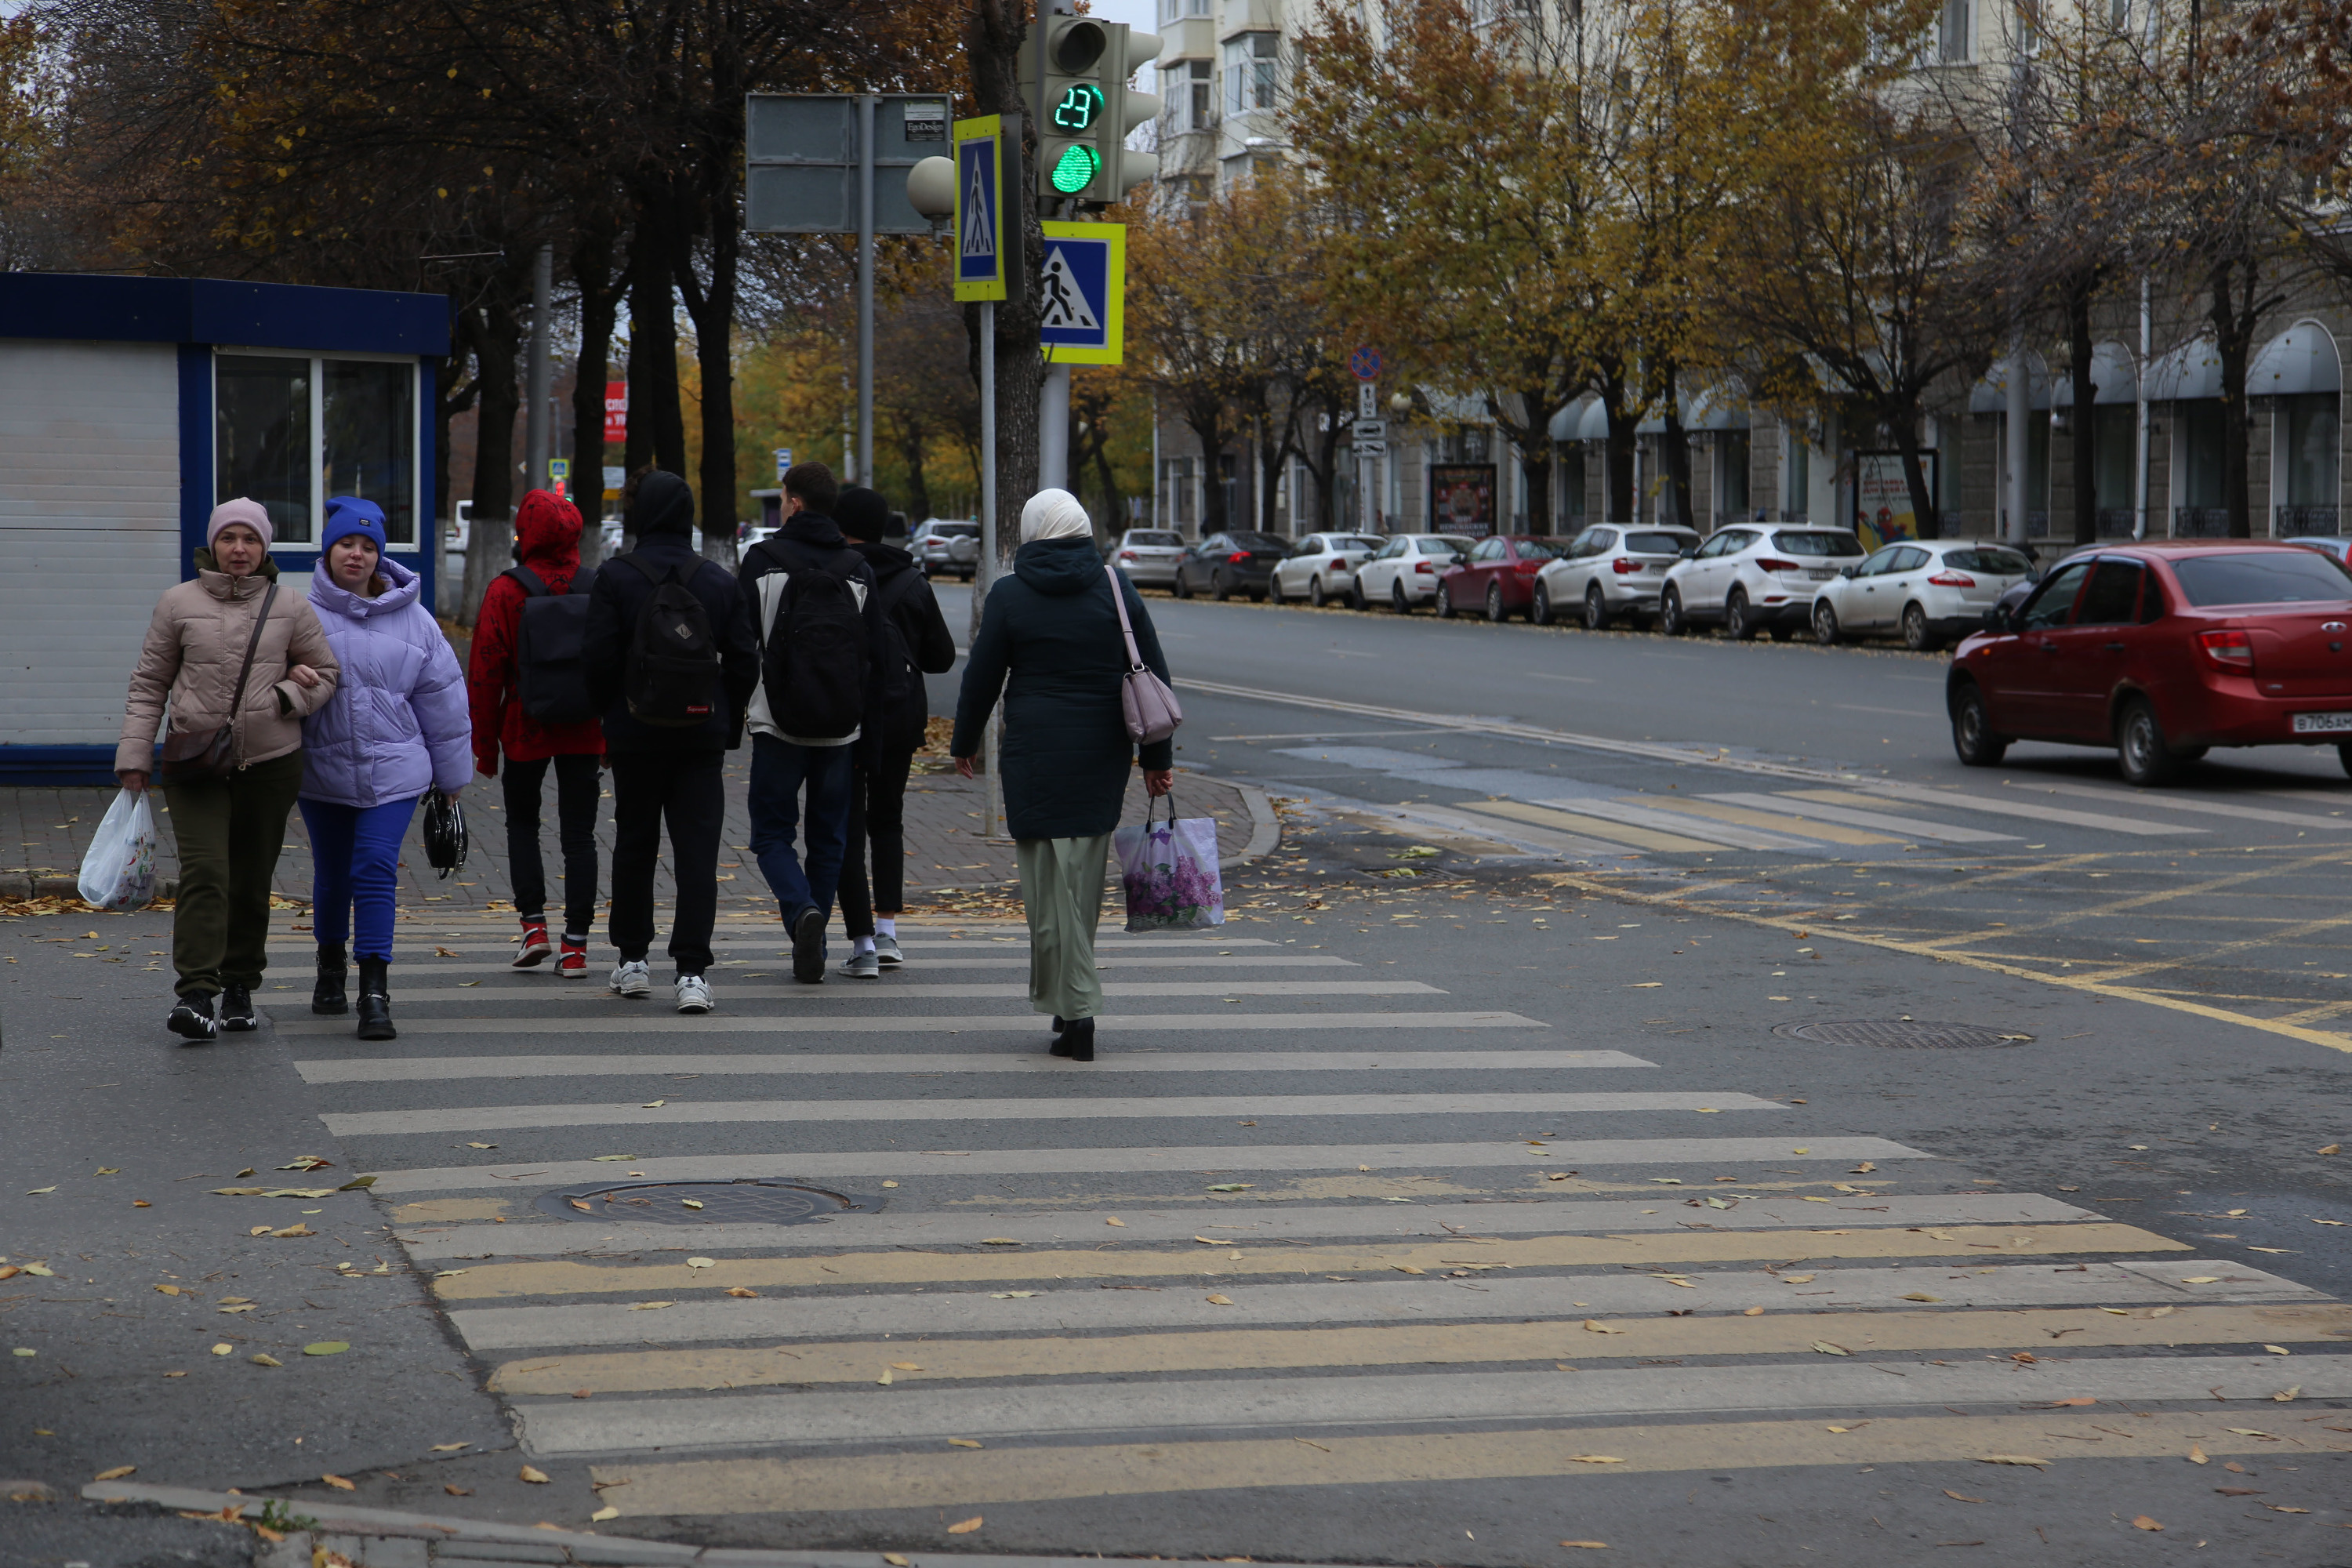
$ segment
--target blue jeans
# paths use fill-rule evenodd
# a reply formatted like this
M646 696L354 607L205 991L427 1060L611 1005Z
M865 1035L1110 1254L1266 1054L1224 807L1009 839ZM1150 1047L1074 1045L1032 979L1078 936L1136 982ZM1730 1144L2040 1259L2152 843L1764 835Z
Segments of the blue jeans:
M749 800L752 850L788 923L812 906L829 918L845 858L852 777L852 745L805 747L764 734L754 734ZM795 854L794 840L802 826L802 792L806 788L805 858Z
M313 917L315 941L320 945L340 945L351 937L352 957L391 958L399 852L418 800L413 799L362 808L304 798L299 803L310 839L314 861Z

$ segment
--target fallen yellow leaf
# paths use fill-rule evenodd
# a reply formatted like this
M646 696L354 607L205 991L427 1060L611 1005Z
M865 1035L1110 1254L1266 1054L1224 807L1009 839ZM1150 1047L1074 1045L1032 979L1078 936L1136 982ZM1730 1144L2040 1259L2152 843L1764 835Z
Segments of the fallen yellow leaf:
M325 1484L337 1489L352 1491L356 1489L355 1483L341 1476L331 1474L324 1474L320 1479Z
M276 1368L282 1367L283 1363L276 1358L266 1353L257 1353L249 1358L253 1363L268 1367Z
M1222 1294L1211 1294L1204 1299L1207 1304L1224 1305L1230 1305L1234 1304L1230 1298Z
M1946 1489L1943 1495L1953 1500L1971 1503L1986 1503L1988 1500L1970 1496Z
M2267 1352L2282 1356L2288 1355L2292 1353L2287 1348L2274 1344L2264 1344L2263 1348Z
M2189 1462L2200 1465L2210 1463L2208 1456L2204 1453L2200 1446L2193 1444L2187 1456Z
M947 1526L947 1532L953 1534L967 1534L980 1530L984 1522L982 1516L975 1516L970 1519Z
M430 1451L436 1452L451 1452L467 1447L471 1444L465 1442L433 1445Z
M535 1467L527 1464L520 1467L518 1474L520 1479L527 1483L539 1484L547 1484L551 1481L548 1475Z
M1630 1331L1622 1328L1608 1324L1597 1320L1584 1320L1581 1326L1585 1331L1604 1334L1616 1334Z
M2166 1527L2147 1516L2139 1514L2131 1521L2134 1528L2149 1531L2161 1531Z
M1116 1217L1108 1217L1105 1222L1107 1226L1114 1227L1125 1227L1125 1221Z
M600 1522L609 1521L619 1517L620 1511L617 1507L607 1505L594 1511L589 1516L592 1522Z
M1742 1316L1756 1316L1764 1315L1765 1309L1759 1306L1755 1306L1744 1310Z
M744 1287L738 1286L728 1289L724 1293L730 1297L744 1299L757 1299L757 1292Z
M946 1440L950 1446L971 1449L980 1449L985 1446L980 1441L967 1438L950 1438Z
M1596 1454L1570 1456L1572 1462L1607 1465L1626 1462L1621 1458Z
M95 1481L101 1482L125 1478L135 1473L137 1466L127 1465L113 1468L101 1472L93 1478Z
M1940 1302L1941 1299L1924 1292L1915 1291L1904 1295L1899 1299L1910 1301L1930 1303Z
M1560 1542L1559 1545L1563 1548L1579 1549L1608 1549L1608 1542L1590 1540L1569 1540Z
M1994 1454L1977 1457L1977 1461L1990 1464L2042 1467L2047 1466L2052 1462L2045 1458L2027 1456Z

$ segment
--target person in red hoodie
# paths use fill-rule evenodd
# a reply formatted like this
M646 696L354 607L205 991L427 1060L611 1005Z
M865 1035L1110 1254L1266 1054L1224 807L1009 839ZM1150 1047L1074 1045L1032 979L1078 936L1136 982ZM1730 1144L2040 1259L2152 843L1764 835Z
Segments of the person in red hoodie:
M595 833L604 741L594 714L574 723L541 723L525 712L520 698L520 643L523 605L532 596L520 574L527 572L551 595L567 595L578 574L582 515L569 500L536 489L524 497L514 519L519 568L494 578L484 595L472 640L468 675L474 754L479 773L498 777L501 750L505 755L504 800L509 873L523 933L514 969L533 969L549 956L545 879L540 842L541 787L551 762L556 773L558 828L564 868L564 922L556 973L565 979L587 977L586 947L596 908L598 868Z

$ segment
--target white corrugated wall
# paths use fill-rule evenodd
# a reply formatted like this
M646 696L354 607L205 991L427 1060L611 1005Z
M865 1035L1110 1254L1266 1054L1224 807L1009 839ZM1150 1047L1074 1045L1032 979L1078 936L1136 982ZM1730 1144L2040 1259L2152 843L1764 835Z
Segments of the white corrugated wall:
M127 683L157 596L180 577L180 447L175 345L0 340L0 745L113 744L119 736Z

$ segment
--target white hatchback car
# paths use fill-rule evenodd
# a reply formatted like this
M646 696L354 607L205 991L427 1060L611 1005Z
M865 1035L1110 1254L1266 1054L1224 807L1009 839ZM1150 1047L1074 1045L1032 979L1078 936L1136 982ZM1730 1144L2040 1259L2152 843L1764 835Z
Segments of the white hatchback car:
M2033 577L2033 563L2013 548L1981 541L1900 541L1882 548L1822 586L1811 600L1811 621L1817 640L1830 646L1850 637L1898 633L1913 651L1931 651L1947 640L1983 628L1986 615L2010 587Z
M1720 528L1689 557L1667 571L1661 589L1659 630L1675 637L1708 623L1720 622L1736 640L1747 640L1766 630L1776 641L1788 639L1809 622L1812 598L1821 586L1866 554L1854 534L1848 531L1796 524L1742 523Z
M1108 555L1112 564L1138 587L1173 588L1177 563L1183 552L1182 534L1171 530L1131 529L1122 533Z
M1410 614L1414 606L1435 599L1442 574L1467 559L1468 543L1450 536L1433 534L1402 534L1390 537L1380 550L1357 565L1351 600L1355 609L1369 609L1375 602L1384 602L1400 614Z
M1318 608L1328 600L1350 595L1357 566L1384 544L1379 536L1344 533L1317 533L1304 537L1273 570L1269 581L1268 596L1276 604L1302 598Z
M1585 628L1601 631L1620 616L1645 620L1656 613L1664 574L1683 554L1702 543L1697 532L1677 527L1596 525L1577 535L1564 557L1546 564L1537 577L1532 618L1540 625L1570 613L1580 613Z

